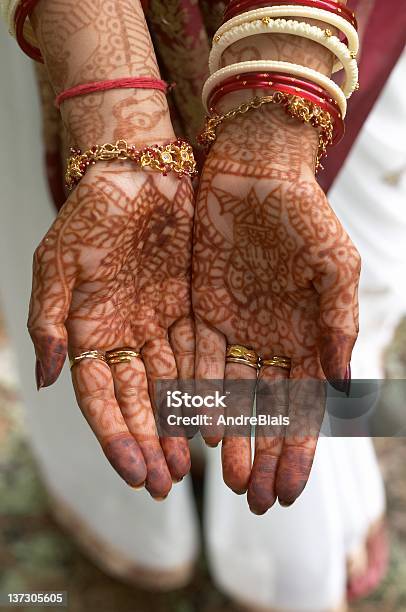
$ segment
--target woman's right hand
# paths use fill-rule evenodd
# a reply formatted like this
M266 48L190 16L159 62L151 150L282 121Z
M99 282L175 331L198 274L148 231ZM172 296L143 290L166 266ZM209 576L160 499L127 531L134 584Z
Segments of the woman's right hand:
M87 350L105 351L128 346L141 352L141 358L110 366L100 360L84 359L72 367L72 377L78 403L112 466L132 488L144 485L154 498L166 498L173 481L181 480L190 469L190 457L186 437L158 439L153 412L155 383L160 379L192 378L193 372L194 337L190 309L189 286L193 209L190 179L136 170L127 161L92 166L70 196L35 252L33 272L33 284L28 325L37 356L36 373L39 388L53 384L60 374L67 352L74 357Z

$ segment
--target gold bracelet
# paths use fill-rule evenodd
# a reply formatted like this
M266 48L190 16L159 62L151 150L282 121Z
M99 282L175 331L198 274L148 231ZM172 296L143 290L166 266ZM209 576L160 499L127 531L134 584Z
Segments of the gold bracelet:
M332 143L333 137L333 123L330 114L322 109L314 103L306 100L298 96L277 91L271 95L260 97L255 97L248 102L246 102L222 115L218 114L210 115L206 117L205 125L197 140L208 149L216 139L217 135L217 129L224 121L232 119L239 115L242 115L251 110L260 108L265 104L271 103L281 105L289 116L296 118L317 128L320 128L319 139L319 144L315 169L316 173L322 167L320 161L322 157L326 154L327 147Z
M182 139L177 139L176 141L165 145L159 145L147 146L139 150L134 145L130 145L124 140L118 140L115 144L108 143L94 146L82 153L80 149L70 148L71 155L68 159L65 177L66 187L70 190L78 183L85 174L89 166L94 164L98 161L125 160L131 160L139 167L161 172L165 176L170 172L175 172L179 178L186 176L194 177L197 173L196 164L191 145Z

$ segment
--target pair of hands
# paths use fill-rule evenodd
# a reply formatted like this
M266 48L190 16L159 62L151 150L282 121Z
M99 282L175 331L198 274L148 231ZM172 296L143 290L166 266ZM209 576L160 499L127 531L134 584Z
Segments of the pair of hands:
M304 488L310 471L324 408L324 393L303 393L301 382L330 380L345 391L345 378L358 326L357 289L360 265L359 256L328 203L305 159L309 148L300 138L295 120L283 128L283 138L275 138L275 124L254 113L225 127L212 147L202 172L196 203L189 179L132 170L128 162L93 166L72 193L34 255L33 286L28 326L37 354L36 374L39 388L51 385L58 377L66 358L90 349L109 350L127 346L141 351L142 359L110 366L100 361L84 359L71 370L78 404L113 467L131 487L145 487L156 500L167 497L173 483L182 479L191 468L187 438L180 436L158 438L155 420L157 379L237 380L256 379L256 371L240 364L225 364L226 345L237 343L254 348L264 359L275 354L292 357L291 371L270 367L260 370L256 412L289 414L291 423L286 432L257 430L254 461L251 465L250 436L224 436L222 451L223 474L226 484L237 493L247 492L251 510L261 515L278 499L284 505L290 505ZM219 431L202 431L207 443L214 446L222 439ZM244 399L249 412L252 407L252 395Z

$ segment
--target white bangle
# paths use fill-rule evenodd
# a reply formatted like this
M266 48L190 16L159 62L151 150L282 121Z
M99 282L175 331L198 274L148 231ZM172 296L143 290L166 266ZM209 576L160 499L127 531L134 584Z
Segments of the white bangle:
M356 29L345 19L327 10L310 7L291 5L285 6L280 6L266 7L249 11L234 17L221 25L215 34L213 40L231 28L235 26L240 25L250 20L260 19L264 17L275 18L299 17L312 19L324 22L335 28L344 34L348 41L348 48L354 58L359 52L359 38Z
M206 81L203 87L202 94L202 101L205 109L208 111L207 103L212 90L224 80L231 76L244 73L259 72L274 72L292 75L301 78L305 78L315 83L327 91L330 95L338 104L343 119L345 118L347 107L347 101L341 89L336 83L326 76L312 69L295 64L281 61L260 60L258 61L248 61L235 63L220 69L211 75Z
M346 75L342 88L345 96L349 98L355 89L358 81L358 70L357 63L344 43L327 31L316 26L294 20L274 19L266 17L260 19L250 20L226 30L223 34L215 37L209 58L209 69L211 74L220 68L222 54L229 46L238 41L252 35L271 33L278 34L287 34L299 36L309 39L322 45L331 51L338 59L338 70L344 67Z

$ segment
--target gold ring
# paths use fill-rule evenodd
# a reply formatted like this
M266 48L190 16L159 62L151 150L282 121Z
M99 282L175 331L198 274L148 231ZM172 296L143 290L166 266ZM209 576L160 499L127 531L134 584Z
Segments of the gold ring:
M227 346L226 354L226 363L239 363L253 368L259 371L260 367L260 358L258 354L253 350L249 348L236 344Z
M261 367L265 367L269 366L274 367L278 367L291 370L291 359L287 357L277 356L273 356L272 358L266 359L261 360Z
M100 360L107 363L106 357L104 352L97 350L89 350L83 352L77 356L70 359L70 369L72 369L76 364L85 359L93 359Z
M133 349L127 348L120 349L114 349L106 352L106 360L109 366L110 365L122 363L129 363L132 358L137 358L141 357L141 353Z

